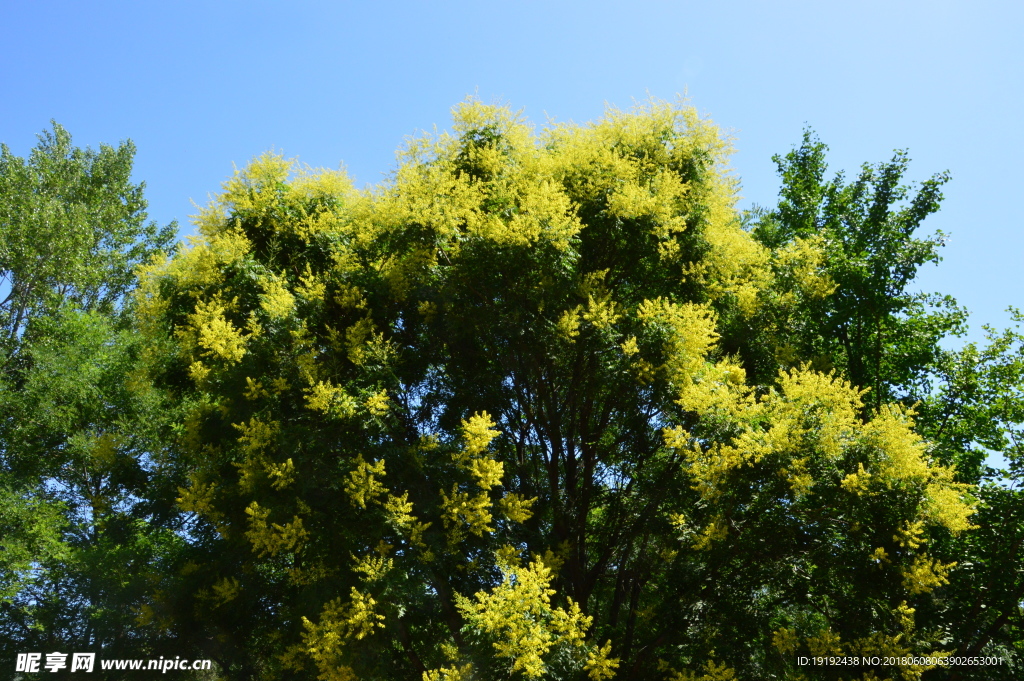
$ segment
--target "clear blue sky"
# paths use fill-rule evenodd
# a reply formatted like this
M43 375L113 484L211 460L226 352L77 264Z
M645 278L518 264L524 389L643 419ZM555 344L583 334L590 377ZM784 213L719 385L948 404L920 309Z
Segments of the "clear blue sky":
M1024 54L1024 3L974 1L748 2L314 2L294 1L72 2L5 0L0 6L0 140L24 156L52 118L66 127L80 146L133 139L138 148L134 177L147 182L151 216L162 224L176 218L189 231L190 198L201 204L239 164L272 147L316 167L345 165L360 184L378 183L393 164L394 152L407 134L448 124L450 107L469 94L510 103L540 125L548 117L583 122L600 116L607 102L625 108L649 95L668 100L687 90L692 103L736 136L735 168L743 183L744 206L773 203L779 186L770 157L796 144L806 123L831 147L831 168L854 172L862 162L888 160L894 148L910 148L910 179L922 180L945 168L953 172L943 210L924 224L951 234L941 266L926 268L920 287L952 294L973 312L972 324L1007 324L1006 306L1024 306L1024 235L1017 207L1024 183L1024 123L1021 119Z

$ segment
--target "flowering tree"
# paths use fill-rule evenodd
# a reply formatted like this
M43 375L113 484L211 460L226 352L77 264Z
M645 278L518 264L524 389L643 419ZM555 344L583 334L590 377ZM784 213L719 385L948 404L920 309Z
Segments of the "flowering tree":
M864 408L863 391L793 355L790 330L837 290L824 259L828 244L812 232L765 244L740 227L734 182L725 164L729 147L716 128L688 107L656 104L585 125L555 125L538 133L508 109L468 102L456 107L453 133L413 140L389 183L358 193L342 173L307 171L266 154L235 175L197 220L201 236L171 258L151 264L137 298L150 376L186 410L176 445L164 463L184 476L178 506L192 517L193 557L165 575L140 623L206 632L208 653L236 678L469 680L506 678L673 679L783 678L796 672L794 655L942 653L936 632L915 626L915 608L946 580L951 566L931 555L931 541L969 529L972 501L952 470L931 460L907 407Z

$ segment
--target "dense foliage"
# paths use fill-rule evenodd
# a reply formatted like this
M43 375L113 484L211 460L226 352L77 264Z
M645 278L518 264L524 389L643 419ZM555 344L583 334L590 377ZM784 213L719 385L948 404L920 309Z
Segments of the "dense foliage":
M945 174L905 187L906 154L863 170L852 184L825 178L825 147L811 135L778 163L783 183L779 207L739 215L727 141L689 106L655 104L585 125L553 125L538 132L510 110L469 101L455 108L453 133L411 140L388 183L358 192L342 172L305 170L278 156L264 155L236 174L195 220L201 236L144 266L131 304L92 309L87 296L31 316L43 330L5 403L4 474L23 481L39 475L57 484L9 494L18 565L0 564L4 605L51 638L152 651L186 647L233 679L602 679L1009 678L1020 650L1022 512L1019 439L1024 413L1024 351L1019 334L992 332L989 347L944 351L939 341L963 330L964 314L951 299L910 291L918 266L937 261L941 235L921 239L914 232L939 205ZM803 655L940 655L998 653L1007 665L966 672L910 664L856 670L797 666ZM47 612L24 575L34 556L46 556L52 592L66 599ZM14 464L53 450L69 464L27 474ZM982 461L993 450L1010 461L1000 485ZM75 491L92 506L75 514L52 490ZM150 232L135 234L136 254L158 250Z
M172 488L159 512L147 460L159 446L159 396L131 383L138 372L138 343L127 298L136 285L135 268L171 244L177 228L146 223L144 185L130 182L134 146L129 142L97 150L73 148L69 133L55 123L26 160L13 155L5 144L0 151L0 351L0 641L6 661L27 648L52 650L65 641L129 654L139 640L134 611L147 596L148 585L137 578L166 548L178 542Z

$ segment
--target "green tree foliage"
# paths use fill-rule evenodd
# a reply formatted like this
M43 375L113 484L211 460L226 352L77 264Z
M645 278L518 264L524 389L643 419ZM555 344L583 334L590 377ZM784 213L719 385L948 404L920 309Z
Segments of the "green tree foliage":
M942 234L922 239L915 233L941 200L942 173L916 187L902 184L908 157L862 168L854 183L826 179L825 147L811 135L777 162L782 180L780 204L740 218L728 166L729 142L689 107L654 104L585 125L555 125L538 132L510 110L468 102L456 108L453 133L412 140L388 183L358 192L342 173L304 169L275 155L262 156L227 182L221 195L196 218L201 236L169 257L152 259L174 231L145 224L142 186L129 183L133 146L80 151L56 124L26 161L1 150L0 251L5 300L0 305L0 645L6 652L74 646L128 658L184 653L213 658L230 679L670 679L851 678L845 668L797 668L796 655L1002 655L1011 667L946 670L909 665L857 670L857 678L1010 679L1021 648L1022 424L1024 420L1024 341L1017 331L989 332L988 345L945 351L938 341L962 330L964 314L951 299L911 291L918 267L937 260ZM991 452L1005 457L1002 472L982 465Z
M26 160L14 156L5 145L0 150L0 348L0 518L4 548L0 556L0 640L7 659L28 646L80 645L115 650L118 642L127 650L134 626L133 610L148 591L139 566L149 566L178 539L165 525L173 514L173 494L161 508L151 472L160 423L159 397L137 380L138 337L130 331L126 295L136 284L134 268L168 245L176 232L174 224L161 229L146 219L143 185L130 182L134 146L129 142L96 151L72 147L70 135L55 122Z
M454 133L412 140L389 183L358 193L341 173L305 171L269 154L235 175L196 221L202 236L170 258L150 267L137 297L149 375L186 414L169 459L187 479L178 491L195 557L162 574L139 625L193 636L233 679L668 679L797 678L795 654L901 655L951 651L942 627L917 625L954 569L932 551L970 530L971 489L931 456L908 408L894 401L917 379L899 344L956 324L948 310L908 335L922 302L904 291L917 266L934 258L935 241L913 241L913 228L936 207L941 177L929 181L907 209L892 213L905 160L865 171L851 188L837 180L821 190L821 148L781 163L787 193L809 176L826 198L806 210L791 199L750 233L741 228L725 139L690 107L655 104L585 125L554 125L538 133L508 109L469 102L456 108ZM905 665L904 679L925 671Z
M938 210L942 197L941 188L949 179L949 173L939 173L917 187L900 184L910 161L905 151L897 151L890 162L863 166L853 183L846 184L842 173L827 181L826 147L808 129L800 146L783 156L774 156L782 183L779 205L772 211L755 211L755 238L774 249L800 238L819 238L825 255L825 272L835 286L833 293L806 307L782 348L789 362L811 360L822 369L834 366L856 386L870 389L866 399L872 409L899 398L909 405L924 396L928 371L938 360L940 338L962 331L965 314L950 298L908 290L921 264L939 262L938 249L945 240L941 232L922 239L915 234L924 218Z
M923 428L939 455L946 459L979 460L987 454L997 453L1003 460L1002 469L989 469L978 491L977 530L965 534L945 549L944 554L958 558L961 568L955 572L935 621L944 621L960 655L995 655L1019 661L1024 653L1024 572L1021 568L1024 539L1024 337L1017 328L999 332L989 328L984 348L970 342L960 351L947 353L936 372L941 376L941 388L921 405ZM955 674L952 679L1003 678L985 674L985 669ZM1012 311L1016 322L1024 321L1019 311Z
M130 178L135 148L130 140L114 148L103 144L99 151L72 147L70 134L54 121L52 131L45 131L27 159L14 156L6 145L0 145L0 282L5 296L0 305L0 321L7 358L16 353L25 328L33 318L44 317L70 302L80 309L111 313L134 284L134 268L146 260L153 251L166 247L176 232L172 224L160 230L154 222L146 223L144 183L132 184Z
M1024 523L1024 499L1021 495L1021 425L1024 421L1024 367L1020 332L988 330L988 344L982 348L971 342L959 351L944 350L939 340L963 333L964 312L950 298L909 292L918 265L937 261L942 234L920 240L914 234L924 217L938 208L939 188L949 175L936 175L917 190L898 184L906 168L906 153L900 151L888 165L864 166L855 185L844 186L841 174L830 182L824 181L826 147L807 131L802 144L784 157L775 157L783 183L779 207L772 211L757 210L748 218L759 241L774 247L793 241L797 235L819 235L827 253L825 271L839 285L829 297L805 301L786 342L820 365L835 365L845 375L875 393L875 403L896 398L916 410L916 430L927 439L933 458L956 467L957 479L979 485L976 527L957 536L937 537L936 553L957 566L947 587L918 614L946 646L962 656L983 654L1002 658L1019 671L1023 588L1019 566ZM1009 668L954 670L949 679L1000 679L1015 676ZM987 456L1003 457L1007 469L997 470L983 465Z

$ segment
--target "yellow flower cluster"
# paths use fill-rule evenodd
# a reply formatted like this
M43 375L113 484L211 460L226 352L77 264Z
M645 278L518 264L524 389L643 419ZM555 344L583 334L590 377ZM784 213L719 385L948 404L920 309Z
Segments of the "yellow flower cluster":
M190 316L190 328L182 334L195 333L195 342L202 351L202 356L220 360L230 363L237 363L245 354L246 339L241 333L224 315L227 306L221 301L216 299L208 302L200 301L196 304L195 313Z
M268 508L261 507L257 502L253 501L244 511L249 518L249 529L245 534L252 545L255 552L260 556L273 556L283 551L298 552L310 534L304 529L301 517L294 516L291 522L281 525L276 523L268 524L267 520L271 512Z
M615 670L619 667L620 659L610 657L612 646L610 639L602 647L596 648L588 653L587 661L584 667L591 681L606 681L615 677Z
M305 651L315 662L320 673L318 677L321 681L356 681L356 677L350 666L344 663L344 648L347 643L360 640L385 627L385 617L377 611L377 601L367 594L351 587L349 602L343 604L340 599L334 599L325 606L317 624L304 617L302 621L305 631L302 638Z
M450 494L440 490L442 517L450 541L453 545L461 541L465 529L477 536L494 532L494 528L490 525L492 518L491 512L492 502L485 491L473 496L466 492L460 492L457 484L453 486Z
M676 671L665 665L665 669L671 673L670 681L733 681L737 678L735 670L724 664L717 663L713 660L709 660L703 667L704 673L686 670Z
M489 637L497 658L508 661L510 675L520 672L527 678L541 678L545 672L544 656L557 644L582 645L593 618L583 615L578 605L570 600L567 609L552 607L551 597L555 592L550 586L550 570L541 563L534 560L525 568L514 564L498 561L504 577L502 583L490 591L480 591L471 599L458 597L458 607L466 622ZM593 663L590 668L600 674L594 679L605 679L618 661L608 658L609 647L592 654Z
M374 464L367 463L362 456L358 455L356 459L356 468L349 473L345 486L345 490L353 505L365 509L368 503L374 502L387 491L387 487L376 478L385 476L385 461L381 460Z
M529 509L537 501L536 497L529 499L525 499L521 495L514 493L506 493L505 496L498 500L497 505L500 513L512 521L520 523L526 522L534 513Z
M265 277L262 283L264 292L261 302L261 307L272 320L278 320L288 317L295 308L295 297L288 289L281 277Z

